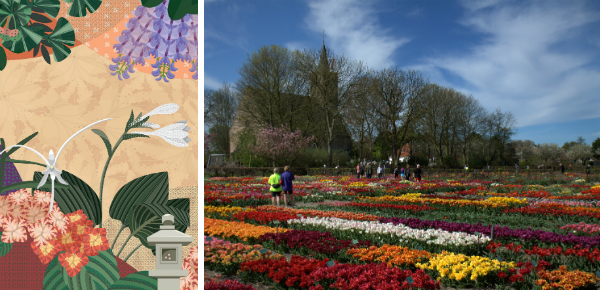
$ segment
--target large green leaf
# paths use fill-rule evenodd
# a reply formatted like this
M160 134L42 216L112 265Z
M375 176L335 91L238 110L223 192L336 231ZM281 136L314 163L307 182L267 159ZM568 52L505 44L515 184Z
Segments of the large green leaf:
M57 254L47 267L44 277L43 282L43 290L69 290L69 286L68 286L63 278L63 274L64 268L59 262L58 257L62 253Z
M12 243L5 243L1 241L0 242L0 257L2 257L6 255L11 251L12 247ZM0 236L2 233L3 232L0 232Z
M86 8L91 13L95 12L100 6L102 4L102 0L71 0L73 1L70 8L69 7L68 13L70 16L79 17L83 17L87 15Z
M112 153L112 147L110 141L108 137L102 130L98 129L92 129L93 132L99 136L100 136L106 147L109 155L109 157Z
M168 200L166 204L168 206L170 206L181 209L189 215L190 213L190 199L188 198L179 198L181 199L176 199Z
M19 33L23 35L20 39L15 41L11 40L3 40L2 45L6 48L15 53L20 53L31 50L40 43L43 37L44 31L44 27L34 26L24 26L19 28Z
M170 0L168 8L168 14L172 21L179 20L187 14L198 14L198 1L188 0Z
M141 0L141 2L144 7L151 8L157 6L165 1L161 0Z
M150 249L154 249L154 247L149 245L147 241L147 237L159 231L162 224L162 216L169 213L175 217L175 229L181 232L185 233L189 224L189 215L182 210L174 207L157 204L149 204L143 203L134 207L129 216L130 219L129 228L133 236L137 237L144 246Z
M134 273L122 278L110 287L109 290L156 290L158 286L157 285L157 278L148 276L148 271L143 271Z
M134 179L123 186L116 194L110 206L109 215L112 219L120 220L124 225L129 225L128 215L135 206L142 203L157 204L165 204L168 199L169 187L168 172L160 172L158 173L150 174Z
M24 26L29 22L31 13L31 8L26 3L22 3L18 0L4 0L0 2L0 17L8 17L9 27L7 28L11 29L15 28L18 29Z
M66 18L61 17L57 22L56 26L53 32L48 36L48 40L53 50L54 60L57 62L64 60L71 52L70 48L67 47L67 45L72 46L75 44L75 34L72 26Z
M17 189L28 188L36 188L37 190L37 185L39 184L39 180L37 181L28 181L16 183L6 186L7 187L0 188L0 193L8 191L19 190ZM48 192L51 191L51 185L50 181L46 181L48 182L39 189L39 190L43 190ZM57 182L55 182L55 189L59 189L57 188L64 189L69 188L69 186L68 185L64 185Z
M102 219L101 205L98 197L94 190L82 180L67 171L62 171L61 177L69 184L69 188L56 188L56 184L61 184L55 181L55 200L62 212L66 214L82 209L85 214L94 222L94 225L101 223ZM34 172L34 181L40 181L43 175L39 172Z
M0 45L0 71L1 71L6 67L7 63L7 56L4 47L1 47Z
M56 18L60 10L60 1L58 0L32 0L31 2L33 6L39 8L45 12L48 16L52 18Z
M80 273L71 278L65 269L62 273L63 278L68 286L70 290L106 290L119 279L119 271L115 257L110 250L106 251L102 251L96 256L90 256L88 264L83 267Z
M37 132L36 132L21 140L21 141L16 144L18 145L24 145L32 139L39 133ZM8 156L9 156L17 150L23 147L13 147L9 150L8 151Z

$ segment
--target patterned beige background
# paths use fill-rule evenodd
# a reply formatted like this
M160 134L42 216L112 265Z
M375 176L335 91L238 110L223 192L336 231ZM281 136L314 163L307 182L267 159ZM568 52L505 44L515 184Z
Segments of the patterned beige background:
M42 58L9 61L4 71L0 72L0 137L5 139L7 146L12 145L34 132L39 132L38 136L27 144L47 157L50 148L56 153L67 139L80 129L96 121L106 118L114 119L92 127L104 130L113 145L122 133L132 108L136 116L139 112L146 113L160 105L168 103L177 103L181 108L173 115L154 115L149 120L163 127L182 120L188 120L191 141L188 147L181 148L170 145L159 137L139 138L122 142L110 164L105 183L103 202L103 219L107 220L110 202L119 188L130 180L150 173L169 171L170 189L194 187L196 199L198 192L198 82L194 80L173 79L169 83L155 81L151 75L138 72L132 74L129 80L120 81L110 74L109 66L112 62L83 45L72 49L72 54L61 63L46 64ZM104 145L98 136L88 129L70 142L63 150L57 162L57 168L76 174L99 193L101 173L108 156ZM31 180L34 172L44 168L38 166L17 164L17 168L23 180ZM20 149L10 157L43 163L36 154L24 149ZM191 214L192 223L197 224L197 214ZM194 206L197 213L197 201Z

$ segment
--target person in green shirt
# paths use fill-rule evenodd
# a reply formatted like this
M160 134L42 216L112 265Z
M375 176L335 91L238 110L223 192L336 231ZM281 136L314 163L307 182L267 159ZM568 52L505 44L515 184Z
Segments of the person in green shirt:
M268 181L270 186L270 191L272 195L272 205L275 206L275 205L279 206L280 204L280 198L282 190L282 187L280 183L281 176L279 173L279 168L274 168L274 174L270 176Z

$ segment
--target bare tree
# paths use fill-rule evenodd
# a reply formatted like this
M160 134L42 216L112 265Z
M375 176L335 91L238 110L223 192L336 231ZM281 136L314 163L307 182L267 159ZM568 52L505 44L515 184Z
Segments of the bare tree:
M539 145L536 153L542 160L546 162L549 158L551 161L551 163L558 158L562 156L563 152L562 148L557 145L559 144L553 143L545 143Z
M329 51L328 52L324 45L321 51L314 50L304 50L299 56L297 64L297 68L305 80L309 80L311 87L311 92L310 96L313 104L318 104L321 118L324 122L325 136L325 142L327 146L329 158L329 166L333 166L333 153L332 146L336 132L335 128L342 125L342 117L341 113L347 107L354 88L359 85L366 74L367 70L362 62L353 60L342 55L336 55ZM330 64L329 59L335 60Z
M306 94L309 87L296 68L296 53L290 51L286 48L279 46L262 46L258 51L251 54L238 71L240 75L235 87L241 92L240 110L240 117L244 122L248 121L261 127L278 127L282 125L288 125L290 129L294 130L300 127L304 119L301 113L306 103Z
M580 159L583 161L588 158L592 156L592 153L591 146L587 144L583 143L579 143L569 147L569 149L566 153L567 157L572 160L576 160Z
M214 133L214 138L218 149L225 152L226 155L229 159L230 151L230 138L229 136L232 125L235 118L238 105L238 92L235 91L230 84L224 83L218 91L211 90L205 91L204 99L205 105L204 118L205 124L210 126L209 132Z
M532 158L535 154L534 150L535 146L534 142L530 140L516 140L512 142L513 147L515 150L516 154L518 154L520 160L528 160Z
M349 96L348 105L343 109L342 114L344 121L348 128L354 140L356 140L359 146L358 151L358 157L361 161L365 157L364 152L365 143L369 142L371 151L372 151L372 140L374 125L373 109L369 106L371 96L368 88L371 81L367 76L359 81L358 85L352 88Z
M398 143L403 144L410 125L417 118L422 106L422 101L421 99L426 82L422 75L416 70L408 70L404 71L397 68L390 68L375 72L372 84L372 101L371 105L375 108L381 122L378 124L391 133L391 156L395 166L398 162L397 150L398 148Z

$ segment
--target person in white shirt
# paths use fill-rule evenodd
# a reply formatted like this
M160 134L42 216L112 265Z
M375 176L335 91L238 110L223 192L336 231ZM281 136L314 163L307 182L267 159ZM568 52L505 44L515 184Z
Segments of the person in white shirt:
M384 169L380 166L382 165L379 165L377 170L378 178L382 178L383 170Z

